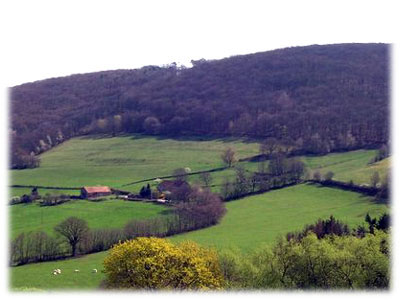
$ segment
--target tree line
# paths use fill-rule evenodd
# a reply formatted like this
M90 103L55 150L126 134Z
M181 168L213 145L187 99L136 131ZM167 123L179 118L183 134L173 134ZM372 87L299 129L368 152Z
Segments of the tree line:
M282 236L272 246L264 246L254 249L248 253L243 253L236 249L215 250L201 247L192 242L175 245L163 239L149 238L139 238L120 244L111 251L104 261L106 278L103 287L111 289L196 289L225 289L229 290L260 289L300 289L304 290L329 289L388 289L390 282L390 266L389 217L386 213L380 217L378 222L367 214L366 219L371 231L360 234L358 229L353 229L353 234L349 234L349 226L331 216L328 220L318 220L315 224L306 226L304 231L294 235L289 233L286 240Z
M219 196L206 189L194 186L190 192L185 200L177 203L172 207L172 211L166 215L144 220L133 220L128 222L123 228L117 229L104 228L100 229L90 229L86 221L75 217L68 218L53 228L57 236L51 236L43 232L36 232L22 233L15 238L11 243L10 260L10 265L19 265L34 262L53 260L69 256L74 256L78 254L87 254L106 250L110 248L121 241L129 240L138 237L163 237L207 227L217 224L226 211L225 207Z
M192 61L192 68L178 67L174 64L161 67L149 66L134 70L118 70L68 76L29 83L14 87L10 89L11 121L9 131L11 142L11 167L16 168L36 167L40 163L36 155L74 136L88 134L100 134L115 135L123 133L137 133L174 136L195 135L249 137L260 139L272 137L282 141L289 141L296 152L321 154L367 147L376 147L389 141L389 80L388 76L389 46L385 44L338 44L338 45L298 47L232 57L220 60L207 60Z

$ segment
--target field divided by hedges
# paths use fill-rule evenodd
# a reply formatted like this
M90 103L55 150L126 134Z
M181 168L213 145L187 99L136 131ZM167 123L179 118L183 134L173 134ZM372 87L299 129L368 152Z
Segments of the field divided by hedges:
M263 244L273 244L278 236L285 235L288 231L301 230L305 224L314 222L319 218L328 218L331 214L353 227L363 223L365 215L368 211L374 218L389 209L384 205L374 203L371 198L360 195L356 193L329 188L302 184L226 203L227 213L219 225L204 229L176 236L169 238L176 243L185 240L192 240L206 246L211 246L220 249L228 247L238 248L244 251L250 251ZM11 269L11 286L16 287L33 287L46 289L63 288L84 288L93 289L100 284L102 276L99 272L95 275L90 273L92 268L101 269L103 260L108 252L102 252L85 256L81 258L65 260L57 262L49 262L16 267ZM51 272L55 267L67 270L62 276L53 279ZM79 274L72 273L74 269L81 269Z

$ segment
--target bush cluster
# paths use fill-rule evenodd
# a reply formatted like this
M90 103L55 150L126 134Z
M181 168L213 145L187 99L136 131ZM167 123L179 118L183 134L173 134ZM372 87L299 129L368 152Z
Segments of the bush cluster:
M175 245L166 240L155 238L137 238L114 246L109 255L104 261L104 271L106 275L106 279L105 286L109 288L162 289L193 289L197 290L218 289L223 286L223 278L219 267L217 254L214 251L199 247L196 243L188 242L179 245Z
M219 260L222 272L228 289L385 289L389 287L390 274L389 269L390 264L389 255L389 234L379 230L373 234L367 234L363 239L355 236L331 236L320 239L312 232L299 240L292 239L288 241L281 238L273 248L265 247L246 255L244 255L237 251L227 250L220 253Z

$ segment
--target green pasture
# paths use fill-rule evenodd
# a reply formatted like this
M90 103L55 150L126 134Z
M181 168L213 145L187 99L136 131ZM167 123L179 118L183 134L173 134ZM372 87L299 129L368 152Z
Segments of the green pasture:
M170 139L136 135L137 136L108 137L90 136L74 138L40 155L42 165L37 169L11 170L10 184L47 186L62 187L76 187L98 185L105 185L130 191L138 192L145 183L124 186L128 183L148 178L171 175L174 169L182 167L188 167L193 171L212 169L223 166L220 156L224 149L231 147L236 150L238 159L258 155L259 144L254 141L247 141L235 139L219 139L211 140L198 138L188 139ZM347 152L330 154L323 156L304 156L300 157L311 171L319 170L323 174L330 170L335 173L334 179L344 181L352 181L357 184L368 183L372 174L376 169L383 178L390 163L389 159L370 165L371 159L375 156L376 150L359 150ZM214 185L218 185L212 191L219 191L219 186L225 178L233 178L235 174L233 169L211 173ZM27 188L10 188L10 196L20 196L31 191ZM39 193L63 193L75 195L80 191L63 190L49 190L39 189ZM241 162L240 165L244 166L246 170L255 171L259 167L257 162ZM192 182L200 182L199 175L193 175L188 179ZM153 182L149 182L153 186L157 185Z
M122 188L126 190L138 191L143 184L123 187L123 185L138 180L160 176L171 175L174 169L182 167L188 167L193 171L205 170L223 166L220 156L226 147L233 147L237 153L238 159L258 154L259 144L255 142L246 142L242 140L224 139L209 140L200 138L188 140L172 139L162 139L154 137L131 136L102 138L91 136L71 139L41 155L41 164L39 168L22 170L11 170L10 184L68 187L76 187L98 185L106 185L116 188Z
M389 209L384 205L374 203L371 198L355 193L336 189L302 184L226 203L227 213L220 224L209 228L175 236L170 238L174 242L180 242L186 240L192 240L206 246L211 246L219 249L231 247L238 248L244 251L250 251L264 244L273 244L279 236L284 236L288 231L300 230L307 224L313 223L319 218L328 218L331 214L353 227L362 223L367 212L373 217L378 216ZM102 266L102 262L108 252L102 252L85 256L81 258L52 262L40 263L11 268L11 286L17 288L28 287L26 288L59 289L64 288L95 289L100 283L103 278L101 273L92 274L91 269L96 268L100 270ZM60 277L54 278L50 271L56 268L65 270ZM78 274L74 273L75 268L81 270Z
M169 209L164 206L151 203L136 202L113 199L98 202L94 202L86 200L74 200L55 206L41 206L35 203L31 204L20 204L10 206L9 214L10 218L10 238L14 238L19 234L23 232L36 231L42 230L53 235L53 227L68 217L74 216L86 220L90 228L122 228L129 220L136 219L142 219L154 217L160 214L168 213Z
M346 223L352 228L363 223L367 212L372 216L378 216L389 209L384 205L374 203L372 198L361 195L357 193L313 185L303 184L244 198L226 203L227 213L219 225L172 237L172 241L192 240L202 245L213 246L219 249L229 247L237 247L247 252L264 243L271 244L280 236L284 235L288 232L302 229L305 224L311 224L319 218L328 218L332 215Z
M308 156L310 157L303 156L301 158L309 168L313 171L319 170L323 174L331 170L335 174L334 179L339 181L348 182L352 179L355 184L365 184L369 185L372 174L376 171L380 174L380 178L382 179L386 176L387 172L390 167L391 159L387 158L376 163L370 164L370 162L376 154L377 150L359 150L355 151L338 153L333 153L323 156Z
M78 258L56 261L32 264L11 268L9 279L9 283L10 289L20 289L24 288L29 289L34 288L44 290L57 290L74 289L82 291L83 290L94 290L99 286L105 275L101 272L102 268L102 263L108 252L102 252L88 255ZM61 274L56 276L52 274L54 269L61 269ZM97 269L98 273L92 273L92 269ZM79 270L79 272L75 272L75 270Z
M52 189L48 189L38 188L38 191L40 195L52 194L53 195L63 195L61 194L79 196L80 194L80 190L66 190ZM10 197L17 196L21 196L25 194L29 195L30 193L31 195L32 188L18 187L19 188L14 187L9 189L9 195Z

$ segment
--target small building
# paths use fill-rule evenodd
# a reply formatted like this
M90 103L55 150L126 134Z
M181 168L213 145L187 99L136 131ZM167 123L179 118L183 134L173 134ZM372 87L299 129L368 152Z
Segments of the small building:
M81 188L81 198L86 199L90 198L94 198L102 196L107 196L112 194L112 192L110 188L106 186L96 186L94 187L85 187Z

